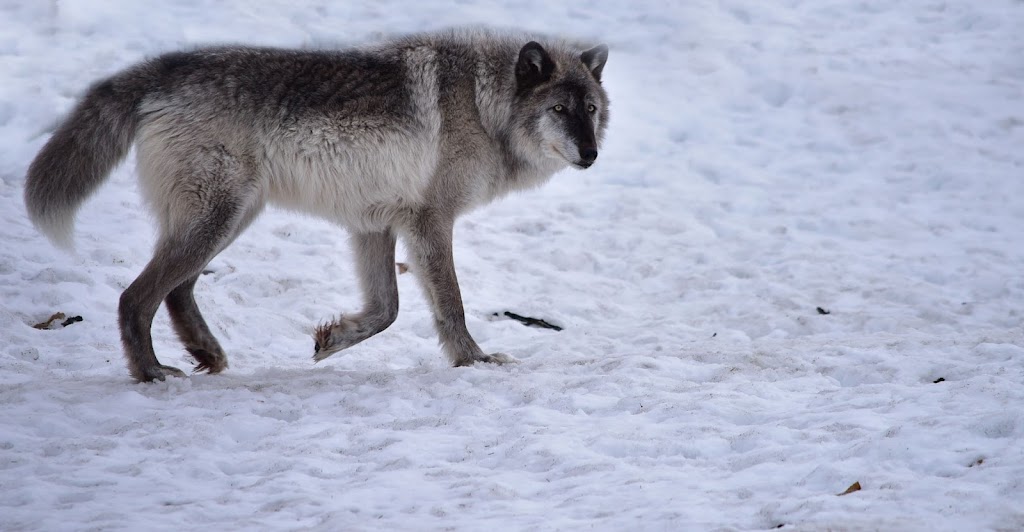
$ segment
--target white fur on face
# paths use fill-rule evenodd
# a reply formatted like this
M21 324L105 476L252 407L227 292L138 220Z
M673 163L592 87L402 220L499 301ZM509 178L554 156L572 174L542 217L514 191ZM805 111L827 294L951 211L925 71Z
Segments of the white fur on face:
M539 123L539 132L542 139L542 147L545 154L550 157L561 160L572 165L579 159L575 156L578 150L575 140L569 134L562 125L560 120L552 115L550 111L545 111L541 117Z

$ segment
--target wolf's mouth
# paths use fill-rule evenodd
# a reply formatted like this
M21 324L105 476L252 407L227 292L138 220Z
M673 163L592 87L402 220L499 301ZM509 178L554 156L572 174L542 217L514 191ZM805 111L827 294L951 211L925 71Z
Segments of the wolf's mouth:
M572 166L578 169L583 170L587 169L593 165L593 162L588 162L581 160L576 161L568 157L560 150L556 144L551 144L551 148L555 153Z

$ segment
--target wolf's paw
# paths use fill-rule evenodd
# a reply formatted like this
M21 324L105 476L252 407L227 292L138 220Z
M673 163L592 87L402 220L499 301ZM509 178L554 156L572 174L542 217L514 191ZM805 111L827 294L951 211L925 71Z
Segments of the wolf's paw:
M313 334L315 342L313 359L316 363L327 358L337 352L352 346L368 337L370 332L361 327L361 320L350 318L342 317L333 322L318 326Z
M144 369L141 373L141 378L137 379L143 382L150 382L156 380L163 381L168 377L187 378L187 375L183 371L171 366L159 365Z
M186 348L196 361L197 363L193 370L193 374L205 372L212 374L219 373L228 367L227 358L225 354L219 350L212 352L206 349L188 347Z
M477 362L482 362L500 365L507 364L519 363L520 361L514 357L503 353L499 353L485 354L481 353L481 354L458 361L454 364L456 367L469 366Z
M520 363L520 360L510 355L502 353L494 353L485 355L478 361L500 365L509 364Z

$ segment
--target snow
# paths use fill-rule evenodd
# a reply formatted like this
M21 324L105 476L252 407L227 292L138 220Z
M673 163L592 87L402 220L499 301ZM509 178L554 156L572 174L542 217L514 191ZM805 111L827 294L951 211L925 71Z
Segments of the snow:
M546 3L536 0L484 2L179 1L24 2L0 1L0 429L0 530L310 529L325 530L497 529L562 530L1024 530L1024 327L1024 6L1015 1L835 0ZM197 300L231 358L228 372L148 384L132 383L122 362L116 322L117 297L148 260L155 232L137 193L132 159L80 211L74 256L54 249L27 221L21 197L25 169L55 123L90 82L159 52L215 41L314 47L471 22L510 25L604 41L612 48L604 80L613 102L609 136L593 169L560 173L545 187L502 200L459 220L455 254L471 332L487 352L504 351L523 360L520 365L449 368L440 353L427 306L412 275L399 276L402 309L398 321L383 334L314 366L310 331L318 322L360 306L345 232L319 221L272 209L212 264L197 286ZM152 332L161 361L187 369L190 363L161 310ZM562 332L531 328L491 315L507 310L563 325ZM32 328L58 310L85 320L49 331ZM863 489L837 497L856 481Z

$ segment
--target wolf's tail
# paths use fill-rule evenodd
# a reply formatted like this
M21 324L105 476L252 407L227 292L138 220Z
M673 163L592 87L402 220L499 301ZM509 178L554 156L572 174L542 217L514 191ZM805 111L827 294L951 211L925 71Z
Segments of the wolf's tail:
M93 85L41 150L30 165L26 179L25 198L28 213L33 224L57 246L71 249L75 215L79 207L105 180L114 167L126 156L134 140L140 119L139 105L147 91L147 76L141 74L140 69L134 69Z

